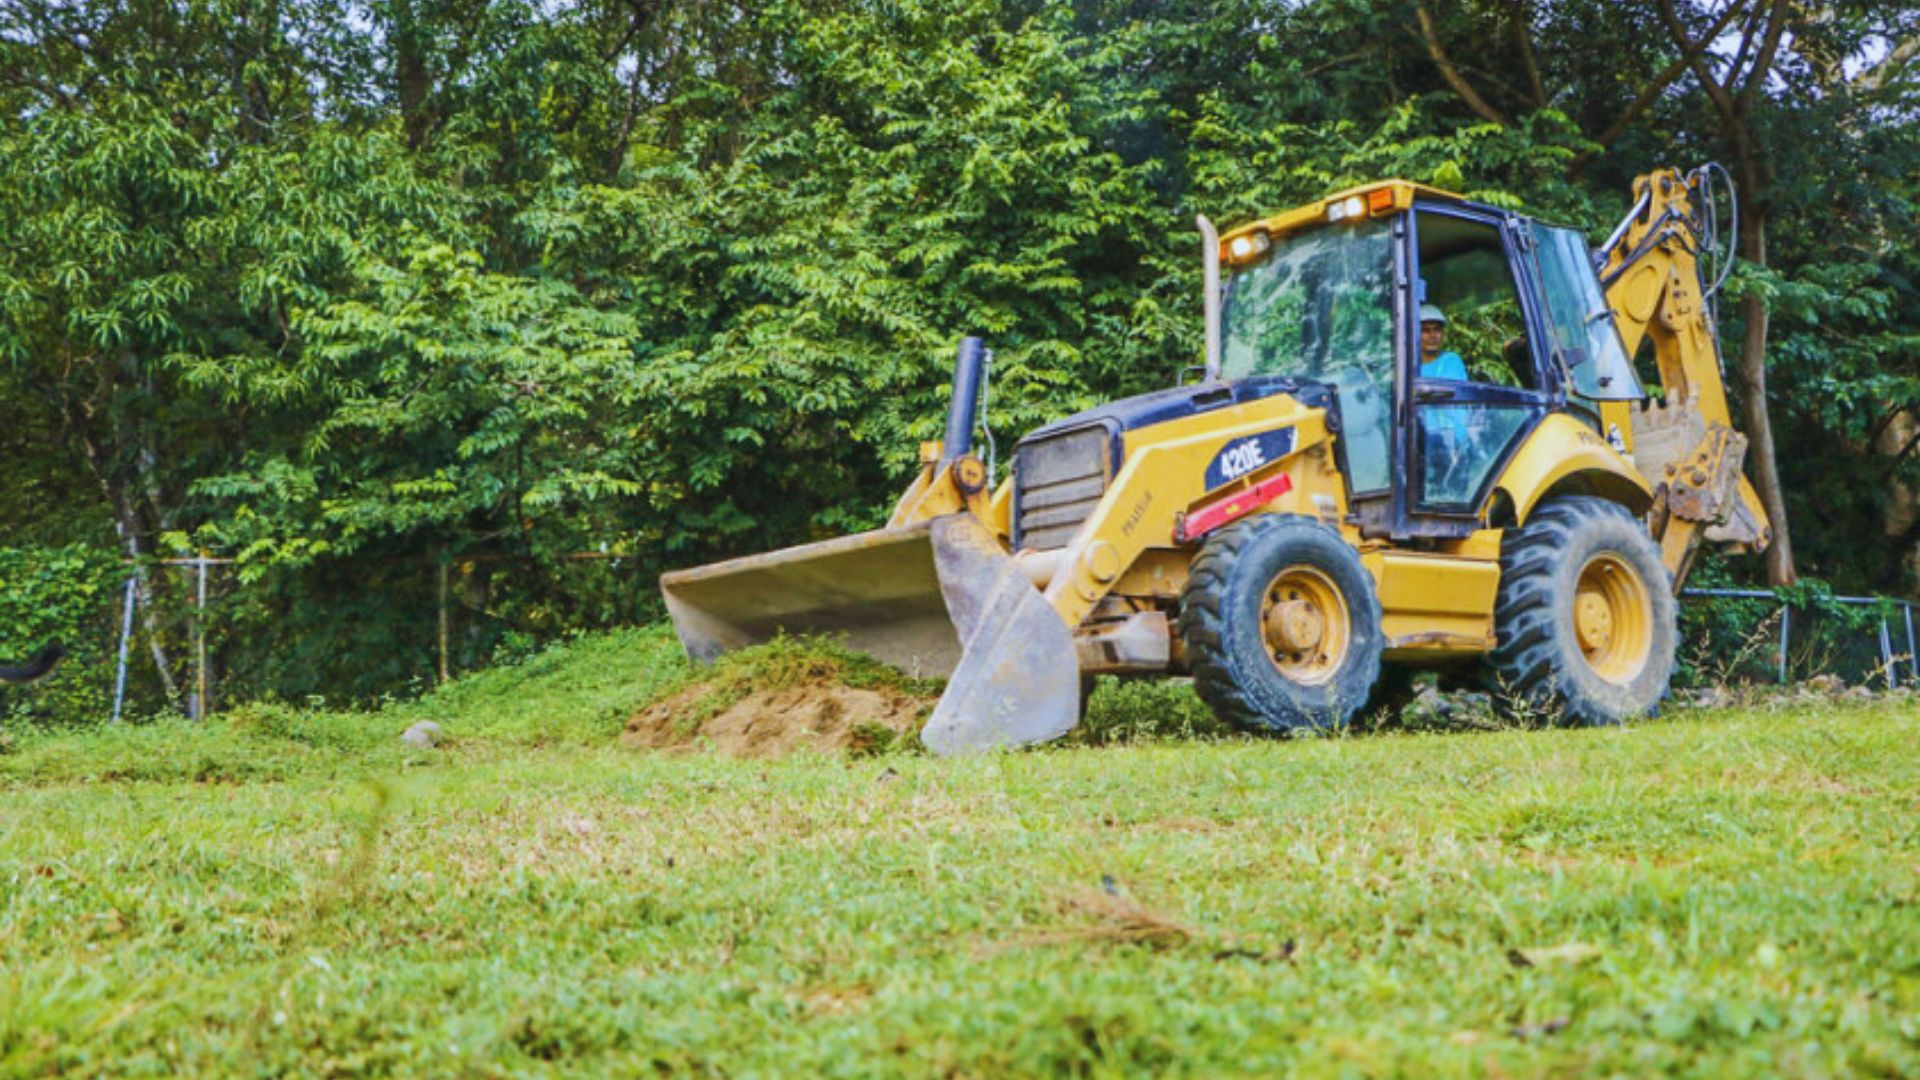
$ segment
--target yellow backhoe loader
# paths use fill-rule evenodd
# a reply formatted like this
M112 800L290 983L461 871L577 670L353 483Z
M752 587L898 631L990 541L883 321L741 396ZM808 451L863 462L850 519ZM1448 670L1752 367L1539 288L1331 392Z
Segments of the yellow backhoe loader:
M978 339L962 342L945 441L922 446L921 469L882 530L663 575L662 590L684 646L699 661L783 632L829 634L915 673L951 676L921 739L936 753L954 753L1054 739L1076 725L1087 680L1100 673L1191 673L1197 693L1223 718L1254 730L1285 731L1343 724L1370 698L1385 664L1478 664L1506 697L1587 724L1615 723L1654 708L1667 691L1676 646L1675 595L1703 541L1757 551L1770 539L1764 511L1740 471L1746 440L1732 430L1701 253L1712 237L1710 170L1662 170L1636 180L1634 209L1597 252L1580 234L1403 180L1376 182L1218 234L1204 218L1206 361L1203 381L1112 403L1029 432L1013 449L1011 477L995 489L972 445L986 362ZM1645 343L1659 372L1660 401L1643 389L1633 359Z

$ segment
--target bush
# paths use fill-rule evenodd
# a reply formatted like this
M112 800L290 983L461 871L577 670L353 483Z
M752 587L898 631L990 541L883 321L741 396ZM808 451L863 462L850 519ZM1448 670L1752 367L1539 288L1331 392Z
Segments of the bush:
M51 640L64 643L70 654L56 674L31 686L0 688L0 724L46 723L63 724L106 718L111 709L118 606L126 570L113 551L79 544L55 548L0 548L0 663L18 663Z
M1099 679L1087 702L1084 719L1072 737L1094 744L1130 743L1166 739L1218 739L1237 734L1234 729L1220 721L1193 691L1189 679L1123 679L1104 677Z
M1788 622L1787 674L1790 682L1822 675L1837 675L1850 684L1869 685L1886 678L1878 633L1884 620L1891 633L1890 646L1902 678L1910 671L1905 617L1896 603L1858 604L1840 602L1829 585L1816 579L1806 579L1763 598L1691 597L1682 605L1680 662L1674 682L1681 686L1731 685L1741 683L1770 683L1779 680L1779 650L1783 613Z

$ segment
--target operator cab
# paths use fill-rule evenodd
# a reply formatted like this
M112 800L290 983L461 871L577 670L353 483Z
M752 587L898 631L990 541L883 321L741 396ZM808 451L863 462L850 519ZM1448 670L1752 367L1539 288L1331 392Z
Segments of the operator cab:
M1463 537L1488 524L1494 488L1504 466L1547 414L1565 410L1600 431L1598 402L1643 397L1580 235L1436 190L1396 181L1349 191L1229 233L1220 246L1230 275L1223 290L1221 376L1229 382L1259 376L1286 376L1326 384L1334 393L1342 468L1354 514L1364 533L1398 539Z

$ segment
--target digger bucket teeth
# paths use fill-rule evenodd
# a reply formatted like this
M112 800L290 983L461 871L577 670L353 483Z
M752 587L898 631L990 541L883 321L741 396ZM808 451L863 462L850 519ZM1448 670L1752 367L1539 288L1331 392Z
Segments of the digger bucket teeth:
M660 579L663 596L686 651L699 662L786 633L824 633L917 676L951 676L948 686L921 736L926 746L942 756L1042 741L1064 734L1078 721L1078 660L1066 625L983 525L969 513L962 513L668 574Z

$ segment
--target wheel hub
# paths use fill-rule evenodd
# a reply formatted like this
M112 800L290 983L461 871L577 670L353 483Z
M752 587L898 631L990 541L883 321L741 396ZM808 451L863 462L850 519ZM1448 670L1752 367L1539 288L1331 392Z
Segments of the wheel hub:
M1261 609L1261 627L1267 653L1282 675L1297 683L1310 685L1329 681L1345 663L1353 632L1351 617L1343 595L1328 575L1317 567L1298 563L1281 571L1268 586Z
M1324 636L1325 618L1311 602L1300 600L1286 600L1272 605L1268 614L1268 635L1284 651L1303 651L1317 648Z
M1571 615L1577 642L1589 666L1605 680L1626 684L1637 677L1648 661L1652 650L1653 618L1649 588L1633 565L1615 552L1603 552L1588 559L1579 572Z
M1603 649L1609 644L1612 634L1612 614L1604 597L1594 592L1585 592L1580 595L1577 602L1576 626L1582 649L1589 651Z

